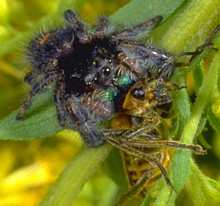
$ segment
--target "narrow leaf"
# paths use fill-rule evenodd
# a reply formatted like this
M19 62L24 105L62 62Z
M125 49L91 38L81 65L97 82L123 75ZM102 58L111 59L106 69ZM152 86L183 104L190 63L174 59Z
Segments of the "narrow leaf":
M217 182L204 175L199 169L193 161L191 161L191 167L192 169L190 177L191 186L193 187L191 191L192 191L194 205L197 206L207 205L210 204L215 203L214 202L219 204L220 202L220 195L219 197L220 191L220 183Z
M107 144L101 147L93 148L87 148L82 151L76 156L74 158L65 169L62 174L57 181L45 198L40 204L39 206L47 206L51 205L56 206L70 206L74 200L78 195L82 189L83 186L94 173L95 171L101 164L108 155L112 147Z
M185 2L187 1L183 0L165 0L167 1L159 0L150 1L142 0L134 0L120 9L114 14L110 17L111 21L118 27L122 27L136 24L145 21L145 20L153 17L158 15L163 17L163 21L167 19L169 17Z
M13 113L4 119L0 123L0 139L7 140L5 139L16 140L27 140L45 137L49 136L62 130L57 121L55 108L52 102L52 93L51 88L50 90L37 96L31 107L24 118L20 120L16 120L16 116L19 110L13 112Z

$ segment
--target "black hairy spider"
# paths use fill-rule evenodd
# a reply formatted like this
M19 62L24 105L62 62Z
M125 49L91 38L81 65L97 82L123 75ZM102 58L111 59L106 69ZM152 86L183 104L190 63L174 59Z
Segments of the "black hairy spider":
M26 82L31 85L31 90L27 96L25 101L18 114L17 119L23 118L31 103L34 96L43 91L51 84L55 84L54 100L56 107L57 115L60 125L66 128L79 131L85 142L89 146L98 146L104 142L104 138L102 133L98 127L100 123L113 117L117 109L115 103L115 99L119 98L121 94L126 92L131 85L139 78L145 77L160 78L165 80L170 78L174 69L174 58L170 54L138 41L138 34L144 31L151 29L159 23L162 18L158 16L131 28L116 31L112 31L107 18L100 18L93 32L90 29L71 9L64 12L65 21L65 25L58 29L40 34L35 38L30 41L27 50L27 60L32 70L25 78Z
M17 119L23 118L30 105L34 96L40 92L46 89L48 85L55 84L54 100L56 105L58 120L61 126L79 131L84 139L88 146L97 146L104 142L103 133L96 127L103 121L112 118L117 110L117 104L120 104L120 99L137 79L144 77L159 78L165 81L169 79L173 73L175 67L174 64L175 57L161 50L159 50L149 45L143 44L138 41L138 34L155 26L160 22L162 17L158 16L131 28L112 32L107 18L100 18L93 33L80 19L72 10L66 10L64 16L66 21L64 26L59 29L42 33L29 42L26 58L33 70L27 75L25 79L31 86L31 90L27 96L26 100L20 110ZM182 54L187 54L194 55L196 52ZM209 44L209 42L203 45Z

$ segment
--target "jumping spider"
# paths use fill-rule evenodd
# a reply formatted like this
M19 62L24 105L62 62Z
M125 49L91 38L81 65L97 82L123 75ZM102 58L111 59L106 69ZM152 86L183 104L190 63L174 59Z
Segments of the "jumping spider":
M34 96L43 91L51 84L55 84L54 100L56 108L59 124L65 128L79 131L86 144L91 147L100 145L105 141L104 137L98 126L101 122L111 119L114 115L116 111L115 100L121 93L126 91L140 76L169 79L173 72L174 68L174 61L173 56L163 51L138 41L138 34L154 27L160 22L162 18L158 16L140 24L127 29L115 31L110 31L110 25L107 18L100 18L97 23L93 32L89 30L91 29L71 10L64 11L65 25L58 29L42 33L30 41L28 45L26 58L32 70L25 78L26 82L31 85L31 90L27 96L25 101L18 114L17 119L23 118L31 103Z
M110 120L117 111L121 101L121 96L128 91L129 87L142 78L159 78L165 81L170 79L173 73L175 66L175 57L148 44L141 43L138 39L138 34L144 31L149 30L158 25L163 17L157 16L131 28L114 31L111 31L111 27L107 18L100 18L97 23L93 32L71 9L64 12L65 23L61 28L41 33L29 42L27 49L26 59L32 69L32 71L26 75L25 80L31 86L31 90L28 95L17 116L17 120L23 118L29 108L34 96L43 91L51 84L55 85L54 100L56 107L58 122L63 127L79 131L87 146L93 147L98 146L105 141L105 137L99 127L100 123L106 120Z

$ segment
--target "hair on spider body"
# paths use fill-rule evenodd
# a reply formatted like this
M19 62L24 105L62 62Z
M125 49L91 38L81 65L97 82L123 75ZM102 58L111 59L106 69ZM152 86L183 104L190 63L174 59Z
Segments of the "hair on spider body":
M37 36L29 42L27 49L27 59L32 71L26 75L25 80L32 87L27 97L16 118L18 119L23 118L31 103L34 96L43 91L51 84L55 84L54 99L59 123L63 127L79 131L88 146L97 146L101 144L105 141L102 132L98 129L98 125L103 121L111 119L117 111L117 98L121 95L122 91L126 93L127 89L136 81L140 78L145 77L160 78L165 80L170 78L174 69L174 60L173 56L152 46L138 42L138 34L146 30L150 30L158 24L162 18L157 16L131 28L110 32L108 18L100 18L93 32L90 29L71 9L64 12L65 24L60 28L56 30L51 30ZM100 91L93 95L95 91Z

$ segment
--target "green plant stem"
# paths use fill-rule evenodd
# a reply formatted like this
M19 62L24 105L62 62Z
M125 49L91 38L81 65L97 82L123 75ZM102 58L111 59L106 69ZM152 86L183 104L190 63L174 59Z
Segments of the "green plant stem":
M94 173L97 168L103 161L108 155L112 148L110 145L106 144L106 145L100 147L94 148L86 148L79 153L78 155L74 156L73 160L71 161L62 173L58 180L44 199L39 206L66 206L71 205L75 198L77 197L85 183Z
M181 14L174 22L173 26L169 29L162 39L161 44L166 50L173 52L181 52L189 48L189 46L192 47L198 46L198 40L203 43L204 41L204 37L208 36L214 27L214 25L218 25L220 6L220 0L213 0L209 1L205 0L193 0Z
M186 125L183 131L182 137L181 138L184 142L189 143L193 142L192 141L192 137L195 137L196 132L205 107L207 104L211 94L214 87L217 83L218 70L220 69L220 52L218 51L214 58L212 63L202 85L198 94L198 96L194 106L192 110L192 113L189 120Z
M192 107L192 112L190 117L183 130L182 137L181 135L181 140L186 143L192 143L192 141L196 134L198 126L205 108L208 103L209 99L211 96L212 90L217 81L217 76L220 63L220 52L218 52L215 56L211 65L208 72L207 76L205 77L202 85L199 92L198 97L193 108ZM183 187L186 179L187 179L189 171L190 166L189 164L190 156L189 151L183 151L179 150L176 154L174 158L172 169L174 175L173 176L173 182L177 191L180 191Z
M191 160L191 169L190 179L191 185L197 188L196 190L192 189L191 192L192 197L193 195L193 202L195 206L198 206L211 204L212 205L215 201L219 206L220 200L219 194L220 192L220 184L217 182L204 175L194 162ZM210 204L210 200L214 202L212 202ZM193 174L197 174L196 176Z

